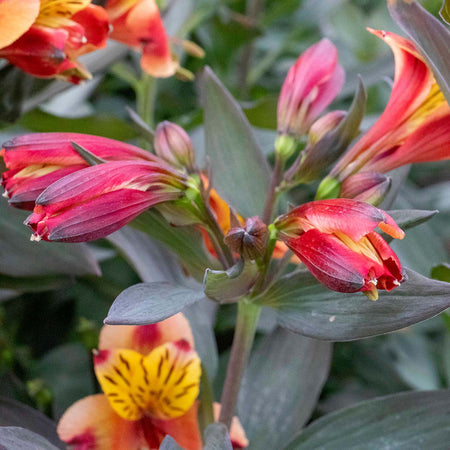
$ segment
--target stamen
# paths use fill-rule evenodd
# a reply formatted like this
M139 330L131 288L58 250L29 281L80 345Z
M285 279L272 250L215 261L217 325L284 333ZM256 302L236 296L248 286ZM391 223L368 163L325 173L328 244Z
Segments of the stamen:
M30 238L30 241L38 242L41 241L42 237L40 235L36 234L32 234Z

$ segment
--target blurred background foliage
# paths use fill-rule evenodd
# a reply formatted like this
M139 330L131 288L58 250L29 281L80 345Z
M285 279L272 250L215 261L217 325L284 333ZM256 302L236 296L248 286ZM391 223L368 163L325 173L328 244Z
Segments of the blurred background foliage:
M28 243L29 232L22 224L24 215L7 207L3 198L0 207L0 394L22 401L57 419L72 402L99 389L92 371L90 351L97 346L97 336L111 303L122 290L140 281L139 274L122 254L106 240L84 247L72 258L68 258L63 246ZM387 103L393 71L393 58L389 47L364 29L368 27L400 32L389 15L384 0L286 0L248 1L257 8L249 14L244 0L178 0L171 3L165 19L170 34L186 35L205 49L205 60L186 57L182 65L197 74L207 63L242 104L266 153L270 156L276 129L276 108L278 93L288 69L302 51L322 37L328 37L338 46L340 61L346 71L346 84L332 108L347 109L355 89L357 74L361 74L368 91L368 106L362 129L372 124ZM127 141L136 140L138 134L126 112L125 106L134 108L135 96L129 81L138 70L139 58L113 42L107 49L87 56L86 63L95 75L93 80L81 86L73 86L57 81L36 80L9 66L0 66L0 142L21 133L35 131L65 131L89 133ZM335 344L330 373L313 418L362 400L401 391L450 387L450 315L444 314L399 332L360 341ZM392 208L438 209L440 213L430 221L408 232L405 240L393 245L402 263L424 275L450 282L449 267L441 264L449 257L450 229L449 164L429 163L413 167ZM202 111L199 104L196 84L172 79L159 81L156 103L156 121L168 119L185 127L191 134L200 159L203 151ZM221 386L234 324L235 311L232 305L218 310L215 329L220 358L216 387ZM273 318L266 314L261 323L257 341L273 326ZM421 3L436 16L441 5L441 0L426 0ZM302 188L295 194L298 202L306 200L311 193ZM159 260L155 258L146 269L158 272Z

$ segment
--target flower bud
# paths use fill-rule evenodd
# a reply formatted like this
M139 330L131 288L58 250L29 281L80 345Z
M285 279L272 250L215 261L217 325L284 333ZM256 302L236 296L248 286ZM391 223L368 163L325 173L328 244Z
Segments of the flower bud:
M309 48L300 56L295 64L289 71L279 97L277 114L278 130L279 134L288 134L294 137L299 137L307 133L311 125L318 115L331 103L342 87L344 80L344 72L342 67L338 64L337 51L334 45L328 39L324 39Z
M379 205L390 189L392 180L387 176L383 174L374 172L361 172L347 177L342 184L339 193L339 197L344 198L350 198L369 203L375 206Z
M308 145L312 145L316 144L319 140L323 138L325 134L331 131L337 127L346 116L348 114L342 110L337 110L329 113L323 116L314 122L311 127L309 131L308 138Z
M258 216L248 218L244 227L237 227L230 229L230 230L225 238L226 245L233 251L242 255L244 259L254 260L259 257L262 257L265 251L266 246L269 234L267 227Z
M167 121L164 121L158 125L155 133L154 144L157 155L175 167L180 168L186 168L190 171L192 171L195 163L195 153L190 139L187 133L182 128L175 124Z

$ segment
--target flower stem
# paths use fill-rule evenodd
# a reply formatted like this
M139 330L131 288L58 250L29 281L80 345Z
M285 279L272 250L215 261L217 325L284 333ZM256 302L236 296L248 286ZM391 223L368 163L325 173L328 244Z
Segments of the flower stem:
M136 94L136 104L137 111L139 115L145 123L147 125L152 129L154 128L154 108L157 90L157 79L143 72L141 79L137 85L135 90ZM146 142L146 146L149 144L145 141Z
M269 224L271 220L273 213L274 208L277 198L277 188L281 180L285 163L283 158L277 152L275 159L275 165L273 171L271 182L265 204L262 219L264 223Z
M261 307L257 305L250 303L244 298L239 301L238 306L237 320L230 357L228 364L226 377L221 398L221 409L219 421L230 428L232 418L235 412L240 387L244 371L249 358L260 314Z

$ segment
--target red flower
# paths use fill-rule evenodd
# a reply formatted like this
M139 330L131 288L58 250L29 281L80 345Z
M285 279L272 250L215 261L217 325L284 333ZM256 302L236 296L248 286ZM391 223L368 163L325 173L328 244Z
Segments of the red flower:
M128 223L142 212L159 203L174 200L180 197L185 189L184 178L163 165L154 162L136 161L115 161L89 167L66 176L53 183L38 196L33 214L28 217L25 223L35 232L31 239L64 242L84 242L105 237Z
M396 255L378 233L374 231L377 226L392 237L402 239L405 235L389 215L374 206L358 201L347 199L315 201L302 205L277 219L275 225L279 232L279 236L300 259L317 279L330 289L340 292L354 292L361 291L374 301L378 298L377 288L390 291L400 284L403 278L401 265Z
M278 103L278 133L283 134L289 134L295 136L306 134L312 123L323 110L331 103L342 87L345 76L343 69L338 63L337 49L328 39L324 39L307 49L298 59L296 63L289 71L281 91Z
M113 28L111 36L114 39L138 50L142 52L141 64L144 71L155 77L168 77L174 75L178 67L178 63L173 60L169 45L168 38L155 0L108 0L106 4L106 9Z
M442 160L450 158L450 109L430 70L417 50L411 42L393 33L368 29L372 33L381 38L391 47L395 58L395 76L391 96L385 110L373 127L343 156L330 173L330 177L338 179L341 183L346 177L358 172L387 172L403 165L411 163Z
M3 33L5 28L12 31L11 38L0 38L0 56L34 76L43 78L58 77L74 83L90 77L89 72L76 60L79 56L105 46L109 29L108 17L104 9L95 5L90 5L90 0L83 0L75 2L67 0L58 1L50 0L33 1L17 0L13 2L9 0L0 3L0 24Z
M14 138L4 144L4 148L0 153L3 157L6 166L9 170L3 173L2 178L3 187L11 205L22 209L33 210L35 201L38 195L52 183L69 174L88 167L87 163L72 147L71 142L77 143L98 157L107 161L124 160L138 160L157 161L157 158L150 153L132 145L101 137L74 133L35 133Z

